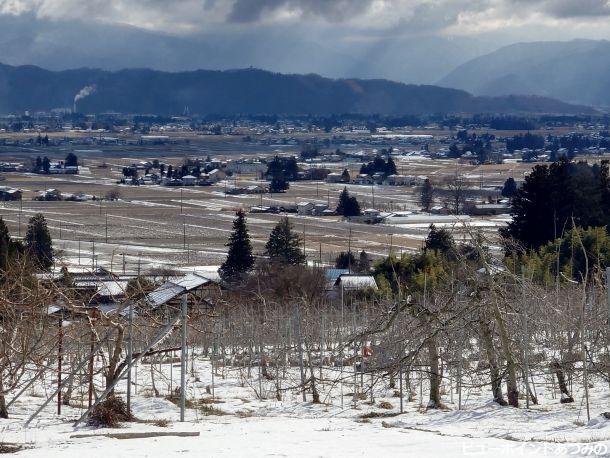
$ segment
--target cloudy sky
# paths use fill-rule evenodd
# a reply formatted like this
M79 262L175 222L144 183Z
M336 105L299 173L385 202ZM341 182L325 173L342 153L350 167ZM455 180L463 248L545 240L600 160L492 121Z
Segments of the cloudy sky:
M142 66L168 70L203 68L231 68L252 66L287 72L314 72L330 76L386 77L411 82L431 82L466 60L514 42L545 40L568 40L577 38L610 39L610 2L605 0L0 0L0 61L11 64L31 63L57 69L84 65L113 69L129 66Z

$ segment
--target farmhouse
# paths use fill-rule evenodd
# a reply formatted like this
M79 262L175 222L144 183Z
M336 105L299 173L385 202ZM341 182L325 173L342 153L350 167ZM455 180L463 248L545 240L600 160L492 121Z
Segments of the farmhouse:
M21 200L22 198L22 191L20 190L4 186L3 186L1 187L0 188L0 201L12 201Z

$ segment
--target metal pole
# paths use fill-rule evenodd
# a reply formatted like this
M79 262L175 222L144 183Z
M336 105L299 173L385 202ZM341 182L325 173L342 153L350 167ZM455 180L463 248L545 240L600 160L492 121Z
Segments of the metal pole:
M113 333L112 331L108 331L104 337L104 338L100 340L92 352L79 362L79 364L74 368L70 374L66 379L62 380L60 387L53 392L45 401L28 419L25 423L26 428L32 420L46 407L57 394L58 390L71 382L74 378L77 372L83 369L89 360L90 361L91 356L98 352Z
M61 390L62 378L61 374L62 370L62 353L63 339L62 318L60 315L58 323L59 328L58 333L58 345L57 368L57 414L60 415L61 413Z
M90 353L88 371L88 408L90 408L92 404L93 400L93 392L94 388L93 383L94 358L94 347L95 341L94 324L93 320L91 325L90 342Z
M522 305L521 310L522 332L522 341L524 364L524 374L526 389L526 408L529 408L530 389L529 382L529 371L528 356L529 358L528 345L529 338L528 333L527 318L526 301L525 282L526 276L524 267L522 274Z
M128 337L127 356L127 362L129 366L132 360L133 350L133 302L130 302L129 307L129 320L128 325L129 333ZM127 411L130 412L131 410L131 369L129 369L127 375L127 393L126 393Z
M186 385L187 343L187 295L185 294L182 298L182 331L181 354L181 387L180 410L180 422L185 422Z

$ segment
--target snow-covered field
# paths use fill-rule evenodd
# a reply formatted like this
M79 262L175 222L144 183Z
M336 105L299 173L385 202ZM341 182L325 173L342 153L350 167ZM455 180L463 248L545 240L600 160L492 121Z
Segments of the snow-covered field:
M385 457L530 456L610 456L610 422L599 415L608 409L610 398L606 382L597 381L591 390L591 421L587 422L582 393L575 389L575 403L561 405L558 397L553 398L550 386L541 382L537 387L540 405L517 409L499 406L489 401L488 387L463 390L463 410L457 409L457 395L445 390L444 399L448 409L426 411L420 404L418 385L412 384L412 401L404 400L404 414L399 412L400 401L386 379L376 384L372 402L369 393L354 404L352 395L354 378L346 367L342 383L321 385L322 404L313 404L309 393L306 402L302 402L301 393L289 386L291 378L297 380L297 372L288 375L282 402L275 398L275 381L258 379L258 369L253 367L249 378L245 368L216 368L213 383L210 360L198 357L188 376L188 399L196 403L186 410L186 422L179 422L179 408L165 397L179 385L180 363L155 365L156 387L162 396L153 397L150 387L150 364L139 365L134 381L133 411L139 421L125 424L119 429L97 429L87 426L73 427L73 421L83 413L80 396L85 395L84 389L75 389L72 407L63 407L62 416L56 416L53 402L26 429L24 421L52 390L54 383L50 378L25 394L11 408L11 419L0 422L0 442L16 443L26 447L16 455L26 457L171 457L254 457L265 456L308 457L348 457L381 454ZM165 437L118 439L101 436L112 432L199 432L197 437ZM330 379L337 375L338 369L327 368L325 378ZM154 426L153 421L165 420L168 425ZM118 394L124 396L125 384L119 385Z

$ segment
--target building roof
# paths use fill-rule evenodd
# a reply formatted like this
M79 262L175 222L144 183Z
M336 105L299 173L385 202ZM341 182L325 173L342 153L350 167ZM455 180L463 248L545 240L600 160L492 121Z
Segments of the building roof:
M336 282L337 286L341 285L345 289L353 289L358 290L362 289L369 288L377 289L376 279L371 275L345 274L339 277Z
M150 293L146 297L146 302L153 307L158 307L181 295L186 292L193 290L215 281L197 273L190 273L181 277L172 277L162 285Z
M326 279L330 284L334 286L338 278L342 275L349 274L350 270L346 269L329 268L324 270L324 274Z

